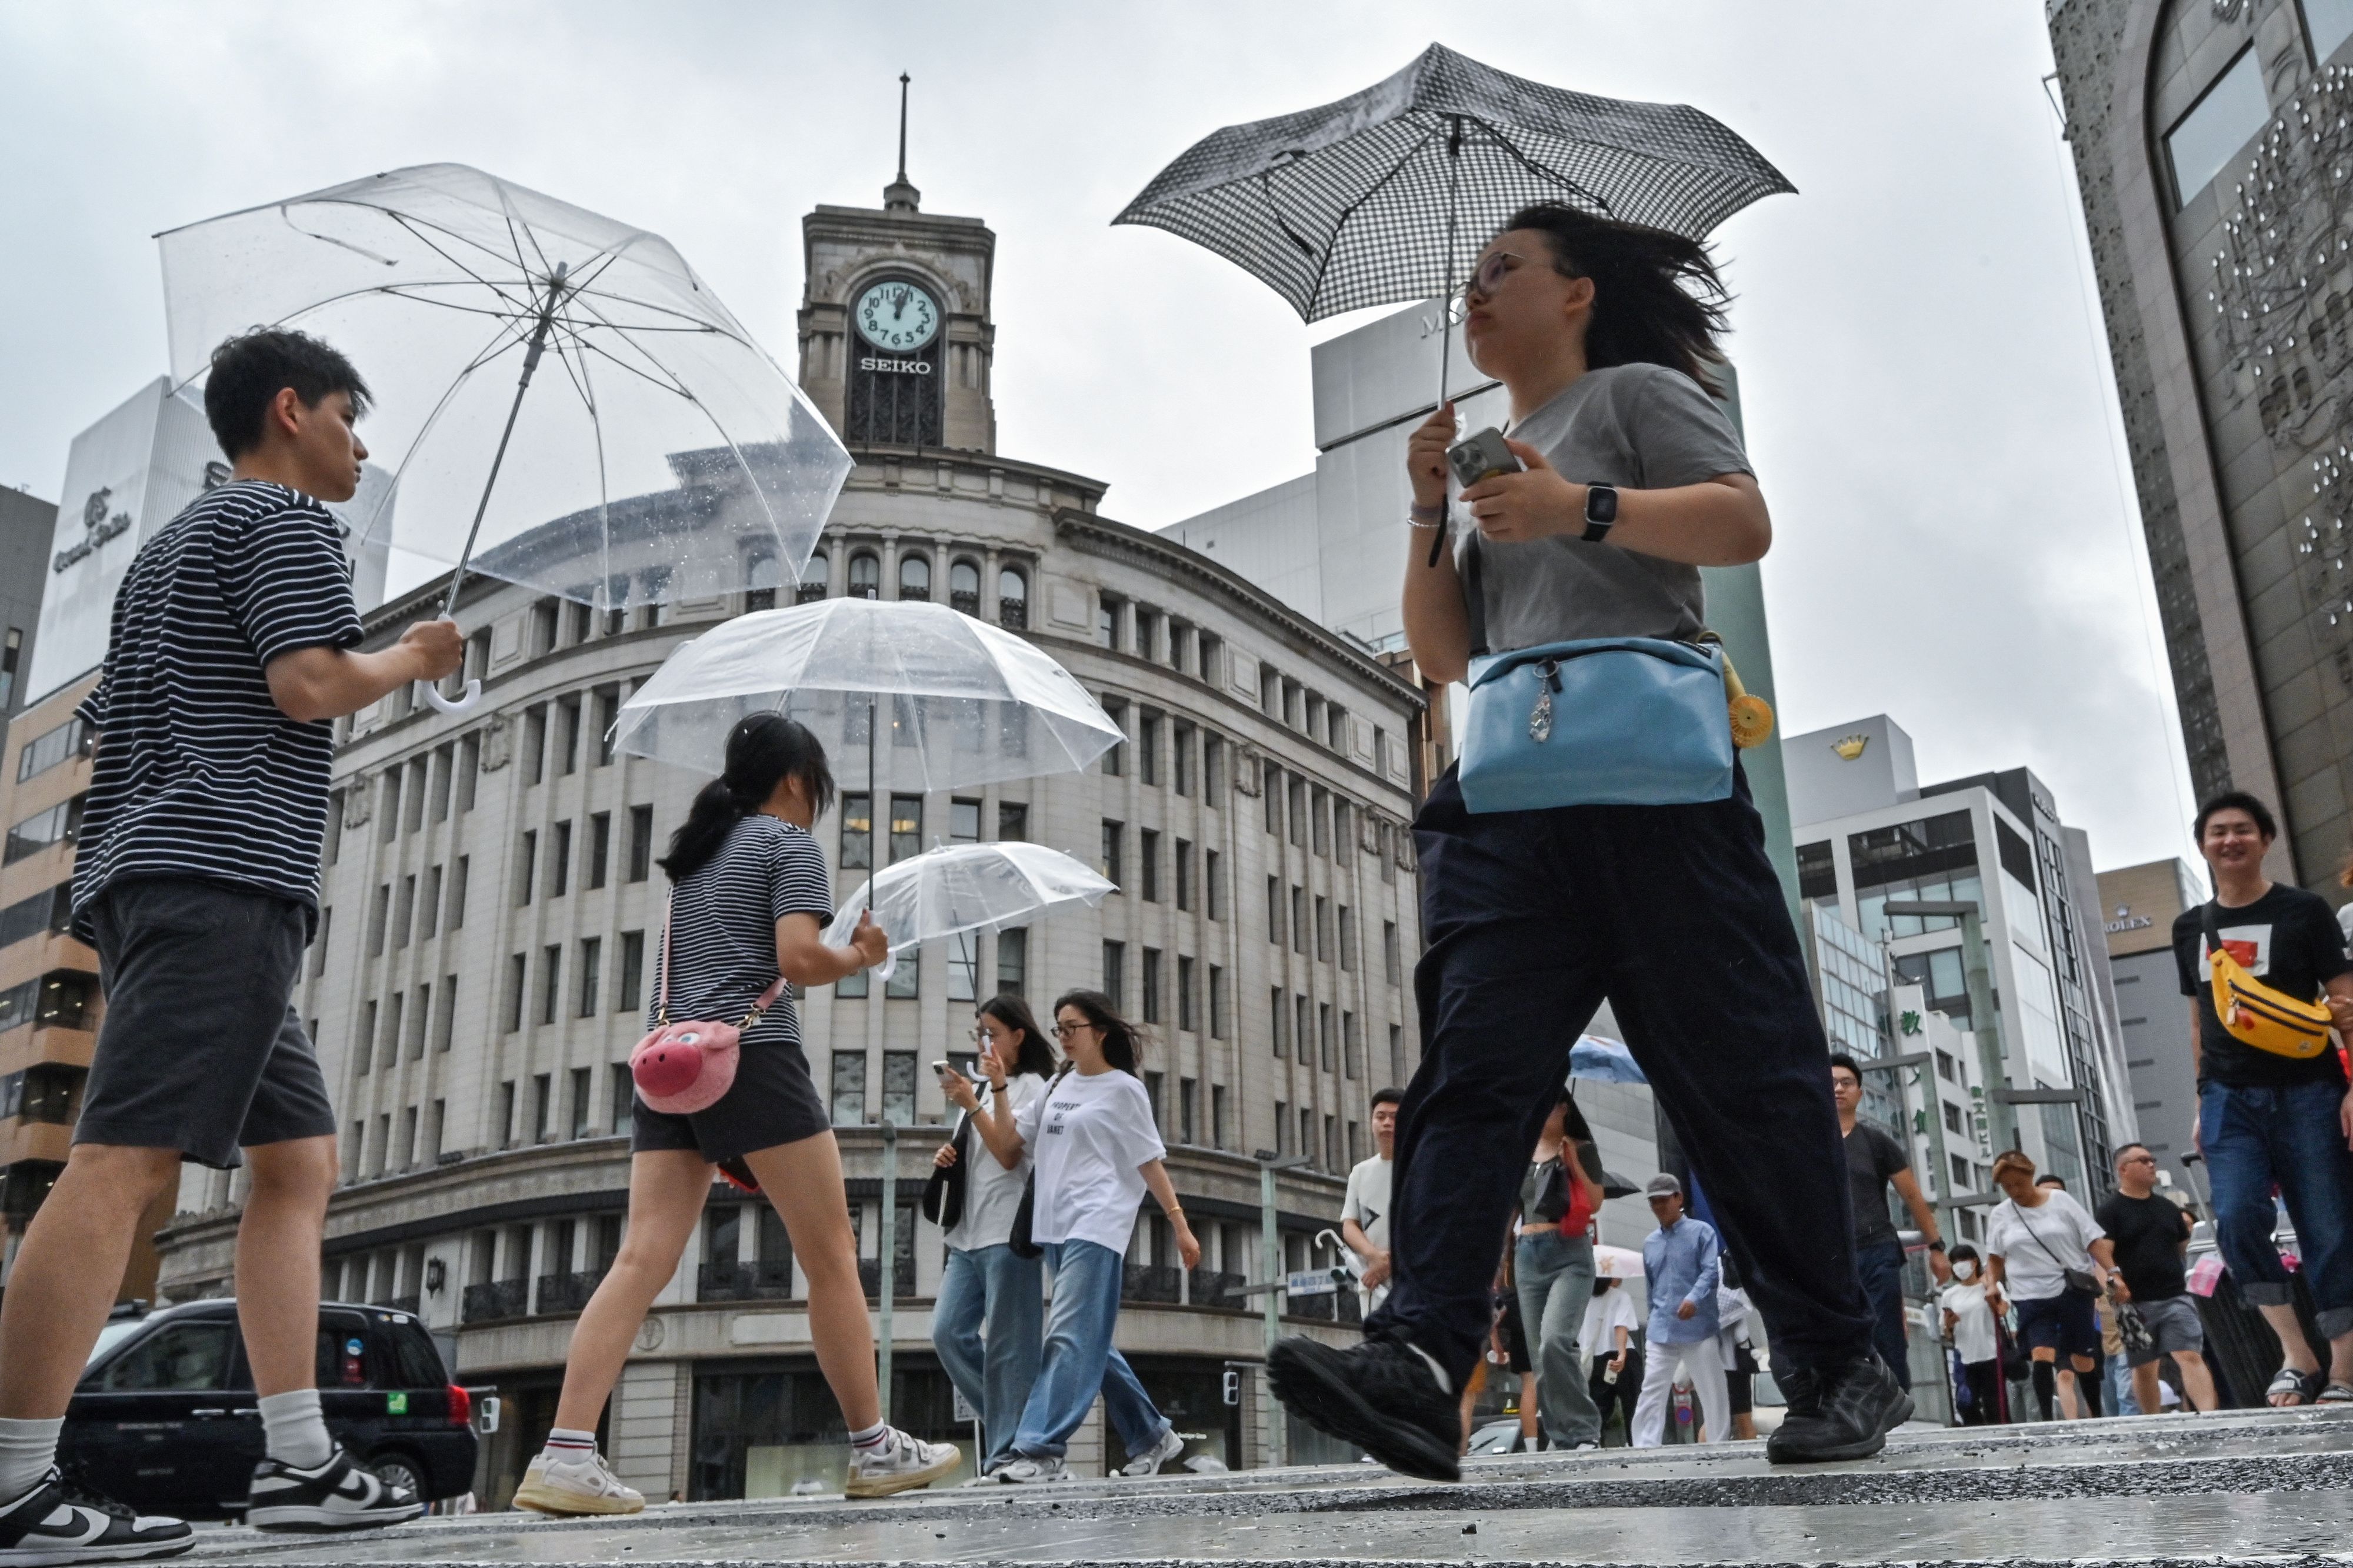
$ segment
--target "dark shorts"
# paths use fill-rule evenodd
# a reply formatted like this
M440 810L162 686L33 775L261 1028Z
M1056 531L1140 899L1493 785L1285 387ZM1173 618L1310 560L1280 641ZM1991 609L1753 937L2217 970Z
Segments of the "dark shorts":
M2147 1349L2133 1353L2128 1359L2132 1366L2148 1364L2169 1353L2203 1352L2204 1344L2203 1325L2192 1296L2184 1295L2133 1303L2147 1329L2152 1342Z
M816 1089L807 1058L799 1045L788 1042L748 1040L741 1047L734 1082L720 1100L703 1111L682 1115L653 1111L638 1098L632 1110L632 1152L692 1151L713 1163L816 1135L831 1128L830 1114Z
M2097 1358L2102 1351L2102 1339L2092 1298L2073 1291L2063 1291L2057 1296L2036 1300L2013 1300L2019 1321L2019 1338L2030 1350L2049 1348L2063 1357L2081 1356Z
M306 911L299 902L269 894L196 879L137 878L104 889L90 907L106 1007L73 1142L177 1150L188 1160L225 1170L240 1163L237 1149L335 1134L335 1118L314 1050L290 1001L306 945Z

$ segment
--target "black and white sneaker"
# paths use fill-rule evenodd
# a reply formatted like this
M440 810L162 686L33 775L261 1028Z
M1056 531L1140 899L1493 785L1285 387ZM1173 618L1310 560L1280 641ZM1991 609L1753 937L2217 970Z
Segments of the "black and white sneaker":
M175 1518L139 1515L107 1500L65 1485L58 1471L53 1468L38 1487L0 1508L0 1568L48 1568L53 1565L128 1561L172 1556L185 1552L196 1543L192 1528Z
M1434 1363L1402 1341L1376 1338L1342 1350L1301 1336L1276 1343L1267 1360L1271 1390L1284 1406L1317 1429L1360 1447L1391 1469L1421 1479L1451 1482L1460 1479L1459 1451L1462 1429L1457 1400L1442 1384Z
M307 1470L268 1458L255 1467L245 1521L252 1528L267 1531L330 1531L375 1528L404 1522L421 1516L427 1505L406 1488L388 1484L355 1462L348 1452L340 1448L325 1466Z

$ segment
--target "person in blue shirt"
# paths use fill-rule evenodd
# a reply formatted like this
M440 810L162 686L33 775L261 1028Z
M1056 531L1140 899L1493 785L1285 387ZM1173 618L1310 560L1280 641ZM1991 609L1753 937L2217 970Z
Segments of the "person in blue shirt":
M1722 1442L1730 1429L1728 1386L1718 1342L1719 1239L1714 1226L1685 1215L1683 1186L1672 1174L1661 1173L1650 1181L1645 1193L1659 1226L1643 1243L1644 1268L1650 1310L1642 1386L1634 1415L1630 1442L1637 1447L1661 1446L1669 1395L1679 1371L1687 1374L1700 1405L1707 1443Z

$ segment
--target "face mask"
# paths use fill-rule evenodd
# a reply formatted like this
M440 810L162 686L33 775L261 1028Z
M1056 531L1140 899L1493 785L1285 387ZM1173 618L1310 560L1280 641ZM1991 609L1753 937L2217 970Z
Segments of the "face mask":
M1977 1265L1973 1262L1965 1260L1953 1265L1953 1271L1957 1279L1964 1282L1971 1281L1977 1274Z

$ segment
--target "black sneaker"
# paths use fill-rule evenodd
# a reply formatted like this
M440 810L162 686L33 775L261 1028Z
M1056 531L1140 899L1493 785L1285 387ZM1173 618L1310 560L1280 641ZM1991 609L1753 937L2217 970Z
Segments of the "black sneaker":
M1360 1447L1391 1469L1421 1479L1451 1482L1460 1479L1459 1449L1463 1433L1457 1400L1440 1386L1436 1372L1420 1353L1398 1341L1373 1338L1343 1351L1301 1336L1281 1341L1267 1355L1271 1393L1292 1412L1323 1432Z
M265 1531L328 1531L374 1528L407 1521L422 1515L426 1505L407 1488L388 1484L355 1462L347 1451L339 1448L329 1463L309 1471L269 1458L257 1464L250 1485L246 1524Z
M191 1526L174 1518L138 1515L111 1500L64 1484L59 1472L53 1468L38 1487L0 1508L0 1564L9 1568L47 1568L51 1565L127 1561L178 1555L191 1550L196 1542Z
M1784 1418L1767 1441L1768 1461L1784 1464L1860 1459L1878 1454L1884 1447L1886 1434L1912 1417L1915 1404L1874 1352L1834 1369L1776 1368L1776 1378L1788 1402Z

